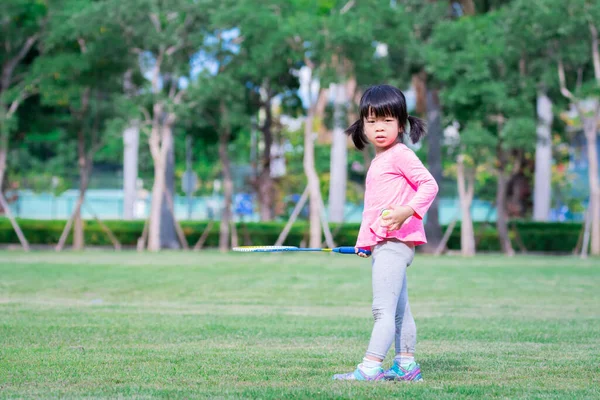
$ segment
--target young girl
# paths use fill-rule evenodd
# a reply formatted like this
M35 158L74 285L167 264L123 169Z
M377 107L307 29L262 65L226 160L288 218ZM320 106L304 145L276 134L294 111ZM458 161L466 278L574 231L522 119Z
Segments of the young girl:
M404 135L408 135L414 144L425 134L423 121L408 115L405 98L401 91L392 86L382 85L369 88L363 95L360 102L360 118L345 132L351 136L357 149L362 150L369 141L375 146L376 154L367 173L363 217L356 245L357 248L370 249L373 255L372 276L374 326L365 356L355 371L333 376L337 380L391 380L418 381L422 379L420 367L414 360L416 340L416 327L408 302L406 270L413 260L415 246L426 243L422 219L438 192L437 183L412 150L402 143ZM394 340L396 355L392 367L384 372L381 364Z

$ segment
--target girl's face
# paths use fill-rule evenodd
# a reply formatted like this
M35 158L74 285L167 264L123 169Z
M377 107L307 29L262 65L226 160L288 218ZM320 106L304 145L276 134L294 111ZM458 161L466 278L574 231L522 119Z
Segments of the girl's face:
M396 144L400 131L399 123L397 119L389 116L385 117L377 117L373 114L371 114L366 118L364 120L364 131L369 141L375 146L376 154L378 154L390 148Z

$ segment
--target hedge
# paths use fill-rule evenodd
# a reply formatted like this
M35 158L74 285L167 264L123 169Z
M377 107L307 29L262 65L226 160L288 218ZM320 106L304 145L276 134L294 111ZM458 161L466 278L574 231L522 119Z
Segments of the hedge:
M571 252L576 246L582 227L582 223L547 223L524 221L511 221L510 226L510 234L515 250L520 250L519 239L527 251L540 252L565 253ZM245 223L241 222L236 224L240 245L273 245L286 222L259 222ZM31 245L52 245L57 243L66 221L62 220L42 220L20 219L19 224ZM130 221L114 220L104 222L124 246L134 246L142 232L144 221ZM477 251L499 251L500 247L495 225L476 223L474 228L477 239ZM103 246L111 246L111 242L95 220L85 220L84 225L85 239L86 245ZM331 224L331 229L334 234L334 241L341 245L351 245L355 242L359 227L359 223L347 223L340 227L338 224ZM208 224L208 221L182 221L181 224L190 246L194 245ZM308 241L309 228L307 221L301 221L294 224L284 244L298 246L303 240ZM18 239L8 219L0 217L0 244L18 244ZM205 242L205 247L214 247L218 246L219 223L215 222ZM460 250L460 224L456 225L448 242L448 249ZM71 243L72 235L69 235L67 243Z

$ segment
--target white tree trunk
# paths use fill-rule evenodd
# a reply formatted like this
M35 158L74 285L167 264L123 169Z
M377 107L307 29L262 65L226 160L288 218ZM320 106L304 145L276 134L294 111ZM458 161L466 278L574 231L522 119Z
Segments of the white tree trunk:
M172 143L166 157L165 176L165 188L161 211L161 226L160 237L161 249L179 249L182 244L177 238L176 219L174 211L174 203L173 206L173 212L171 212L170 206L168 200L169 196L173 202L175 190L175 176L174 167L175 159L174 143ZM163 132L169 130L172 138L172 127L166 123L163 127Z
M155 161L154 170L154 182L152 190L152 196L150 212L150 219L148 235L148 250L153 251L159 251L161 247L160 239L161 219L162 202L164 197L165 183L165 167L162 163Z
M553 118L552 107L552 102L545 92L539 91L537 98L537 114L538 118L536 151L535 156L535 177L534 181L533 218L536 221L547 221L549 216L551 205L551 175L552 153L551 130Z
M123 135L124 150L123 173L123 219L128 220L134 219L135 215L135 207L137 188L138 166L139 140L139 122L133 120L130 125L124 130Z
M345 85L341 84L335 84L335 100L334 123L331 152L330 165L329 204L329 221L341 223L344 219L344 211L346 198L347 176L347 138L344 132L345 118L345 112L344 108L347 98Z
M591 216L591 255L600 256L600 186L598 166L597 137L597 129L600 118L595 117L591 118L583 118L584 130L587 142L588 168L589 177L590 195L589 205Z
M305 173L307 177L309 192L310 237L309 242L309 247L321 247L321 225L320 214L321 210L319 197L321 197L319 180L315 167L314 151L313 124L314 109L309 108L305 121L304 142L304 151L303 164Z
M172 145L172 131L169 129L164 129L155 121L149 142L150 147L154 163L154 182L152 192L152 201L150 211L150 220L148 230L148 250L156 252L160 250L161 246L160 236L162 203L164 199L164 195L166 184L166 167L168 154ZM155 107L155 113L162 113L162 108L159 106Z
M473 225L471 213L471 208L474 192L474 174L465 174L464 157L462 154L457 157L457 180L459 197L461 212L461 254L464 256L474 256L476 251L475 246L475 241Z

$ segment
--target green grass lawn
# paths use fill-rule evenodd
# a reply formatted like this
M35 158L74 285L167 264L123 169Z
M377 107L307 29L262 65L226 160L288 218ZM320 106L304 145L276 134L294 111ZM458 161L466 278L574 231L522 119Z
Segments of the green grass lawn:
M211 398L454 398L600 398L600 261L560 257L520 257L482 256L466 260L456 256L435 258L420 255L409 269L410 298L418 329L417 359L421 363L425 383L417 384L381 382L332 382L331 375L352 370L364 354L372 326L370 307L370 261L351 256L312 253L282 254L220 254L215 252L143 254L91 251L83 253L26 253L0 251L0 397Z

